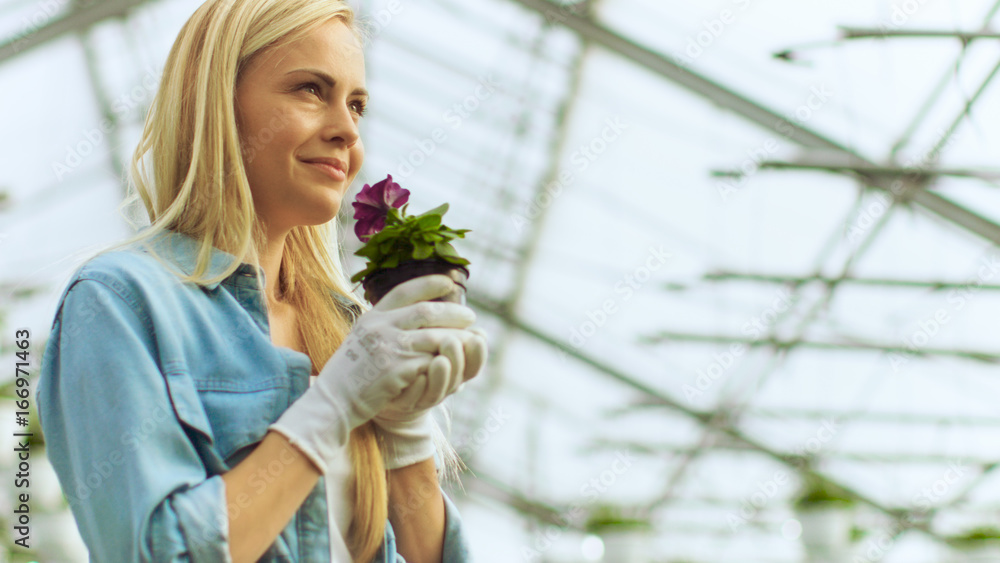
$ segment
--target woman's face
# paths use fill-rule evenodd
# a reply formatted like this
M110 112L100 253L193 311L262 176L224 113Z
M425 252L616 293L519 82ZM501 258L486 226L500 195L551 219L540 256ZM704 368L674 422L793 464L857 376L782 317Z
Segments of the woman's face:
M236 111L246 170L257 213L270 232L281 232L299 225L319 225L336 217L345 193L361 167L364 155L358 124L367 102L364 61L361 46L347 26L338 18L319 27L298 41L267 50L254 58L238 79L236 89Z

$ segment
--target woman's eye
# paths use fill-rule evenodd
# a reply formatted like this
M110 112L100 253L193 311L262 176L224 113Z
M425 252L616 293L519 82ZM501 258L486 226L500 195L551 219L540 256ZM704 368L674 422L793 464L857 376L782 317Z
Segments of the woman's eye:
M315 83L305 83L299 87L299 90L312 93L321 98L321 88Z
M361 101L356 101L351 104L355 112L360 116L365 116L367 109L365 103Z

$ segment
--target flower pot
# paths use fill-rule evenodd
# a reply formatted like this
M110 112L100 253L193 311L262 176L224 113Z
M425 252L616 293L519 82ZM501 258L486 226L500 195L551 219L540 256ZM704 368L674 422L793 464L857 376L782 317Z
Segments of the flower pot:
M425 275L438 274L445 274L455 281L457 287L450 293L429 301L448 302L466 305L466 289L465 284L469 276L469 271L463 266L458 265L436 258L403 262L396 267L378 270L366 276L362 282L365 291L364 296L373 306L394 287L408 280Z
M810 563L839 563L849 560L850 544L850 535L853 522L853 511L851 507L836 503L814 505L807 507L800 507L796 510L799 521L802 527L802 541Z

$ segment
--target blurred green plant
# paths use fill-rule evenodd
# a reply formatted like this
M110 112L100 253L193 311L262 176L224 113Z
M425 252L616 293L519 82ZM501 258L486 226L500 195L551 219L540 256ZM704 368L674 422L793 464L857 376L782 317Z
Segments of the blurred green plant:
M588 533L597 534L610 531L644 531L648 532L653 530L652 524L647 517L631 514L624 508L609 504L598 504L591 511L585 524L585 529Z
M856 504L856 499L849 493L842 488L820 477L806 476L803 485L793 504L795 509L800 510L823 507L839 507L848 508Z
M962 534L948 537L947 542L954 547L969 549L967 548L978 547L986 543L1000 545L1000 529L992 526L980 526L972 529Z

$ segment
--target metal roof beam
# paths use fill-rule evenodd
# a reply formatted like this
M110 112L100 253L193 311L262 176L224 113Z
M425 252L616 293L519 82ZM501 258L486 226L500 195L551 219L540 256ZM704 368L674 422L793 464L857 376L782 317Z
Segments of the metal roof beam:
M915 346L911 347L904 344L886 344L860 341L836 342L813 341L798 339L761 338L756 339L738 336L701 334L666 331L659 331L651 335L640 337L640 342L647 344L660 344L675 341L721 344L739 344L752 348L773 348L777 350L787 350L798 347L820 350L854 350L881 353L897 354L905 358L911 356L939 356L954 357L992 364L1000 363L1000 353L988 351L976 350L943 349Z
M0 45L0 65L6 61L64 35L84 31L96 24L106 19L125 16L129 11L149 0L104 0L99 2L74 3L74 8L65 15L60 17L30 33L16 37Z
M867 164L848 164L809 159L801 159L794 161L781 161L763 160L758 165L758 169L825 171L829 172L862 174L872 176L909 177L929 180L942 176L972 178L993 182L1000 180L1000 171L987 169L945 169L941 168L933 169L900 167L896 166L874 166ZM712 175L718 177L742 177L746 175L744 171L737 169L712 171Z
M718 282L741 281L771 284L785 284L797 286L813 283L831 286L841 284L846 284L914 289L926 289L934 291L953 289L970 289L995 291L1000 289L1000 285L976 283L982 281L971 279L964 281L928 281L882 278L834 277L821 275L803 276L773 275L765 274L718 271L705 274L700 280L707 282ZM664 288L673 291L688 289L675 283L670 283Z
M957 39L965 44L978 39L1000 39L1000 33L989 31L971 31L935 30L872 28L865 28L845 26L840 26L841 38L846 40L857 39L884 39L893 37L898 38L942 38Z
M546 0L511 0L517 4L567 28L594 44L599 45L681 86L723 108L731 110L749 121L767 129L777 131L792 142L807 148L834 151L860 164L877 165L837 142L792 120L787 119L773 110L686 68L661 53L654 51L612 31L600 24ZM945 198L915 185L906 195L906 199L996 244L1000 244L1000 225ZM889 182L886 178L866 177L866 182L873 187L889 191Z
M530 325L520 318L512 314L503 306L471 296L467 299L470 304L497 317L510 327L555 349L566 357L574 359L632 388L652 402L690 417L700 425L760 453L805 475L823 482L831 483L840 487L859 501L896 520L902 517L899 512L860 492L852 486L833 480L801 462L801 458L776 450L746 434L726 420L724 412L707 412L696 410L681 403L655 387L594 357L589 356L578 349L555 338ZM925 523L917 523L913 528L939 540L943 539Z

